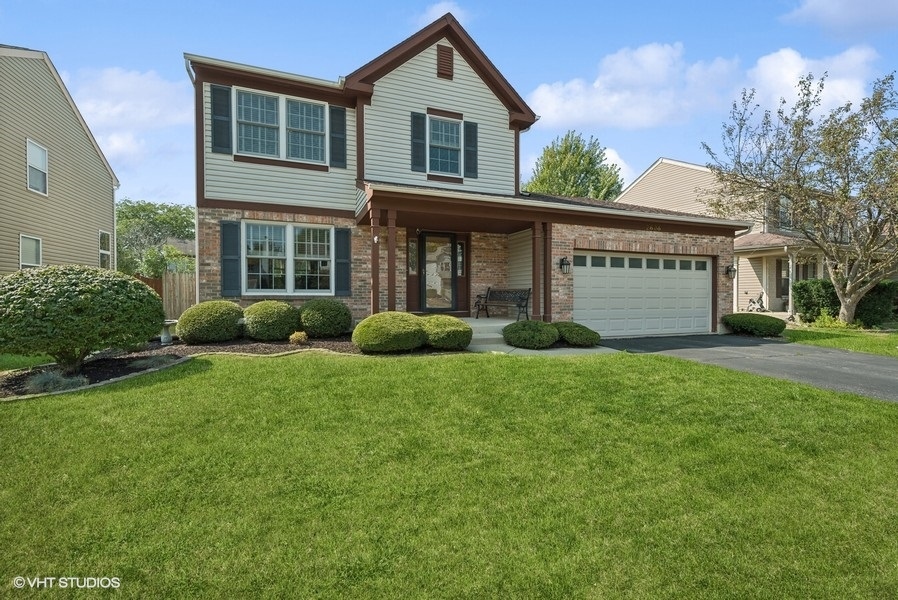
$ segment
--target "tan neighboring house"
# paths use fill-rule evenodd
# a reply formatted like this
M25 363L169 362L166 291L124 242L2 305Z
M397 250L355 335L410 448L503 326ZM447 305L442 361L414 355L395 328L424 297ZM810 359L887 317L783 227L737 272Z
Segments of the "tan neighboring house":
M770 311L794 313L791 298L791 282L821 276L819 253L809 242L790 230L776 227L766 220L756 222L748 229L736 233L734 248L736 274L734 291L735 303L733 309L738 312L747 310L749 301L763 295L763 303ZM623 191L617 200L629 204L703 215L711 214L708 208L701 200L702 190L713 190L717 185L713 172L704 166L661 157Z
M35 266L74 263L109 268L115 268L115 213L114 194L118 181L46 52L0 45L0 215L0 275Z
M520 138L538 118L452 15L447 14L343 78L327 81L203 56L185 55L195 88L197 195L197 301L226 298L245 306L264 299L281 299L298 305L310 298L333 297L349 305L356 320L386 310L468 316L487 287L531 290L529 318L551 321L576 320L609 337L721 332L720 319L732 310L732 283L723 270L731 263L734 231L747 227L744 222L620 204L522 193L519 189Z

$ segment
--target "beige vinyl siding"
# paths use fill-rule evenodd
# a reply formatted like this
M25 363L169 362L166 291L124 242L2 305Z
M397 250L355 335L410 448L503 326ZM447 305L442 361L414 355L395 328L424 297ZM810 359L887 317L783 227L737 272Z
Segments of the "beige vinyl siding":
M508 286L511 288L528 288L532 286L532 233L530 229L508 235L509 254L508 273Z
M514 132L508 128L509 112L457 51L454 57L454 76L452 80L438 78L436 74L436 43L376 82L371 105L365 107L365 178L372 180L414 185L439 185L472 192L513 194L515 189ZM430 108L461 113L466 121L478 123L478 178L465 178L463 184L428 183L426 173L412 172L410 162L411 112L425 113ZM451 43L443 40L437 43L446 45Z
M710 214L708 208L699 198L701 189L713 188L716 184L714 176L706 167L662 160L658 162L638 180L621 194L617 200L624 203L696 214Z
M351 109L346 110L347 142L347 168L331 168L328 173L292 167L235 162L230 154L211 153L211 100L210 85L204 84L205 197L211 199L280 204L353 211L356 207L356 154L355 111Z
M114 179L92 142L50 67L39 53L0 51L0 192L0 275L19 269L19 234L42 238L42 264L76 263L99 266L98 234L100 230L114 233ZM46 196L27 189L26 139L30 139L48 150L48 192Z
M745 311L748 307L748 303L750 299L756 299L762 290L762 282L764 271L763 258L754 258L740 257L738 263L738 269L737 273L738 281L738 311ZM765 296L765 305L768 299Z

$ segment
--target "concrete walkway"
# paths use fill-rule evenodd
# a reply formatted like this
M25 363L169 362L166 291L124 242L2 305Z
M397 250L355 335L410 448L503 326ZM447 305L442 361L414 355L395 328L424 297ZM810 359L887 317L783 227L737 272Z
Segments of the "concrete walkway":
M820 388L854 393L869 397L898 402L898 359L863 353L823 348L777 340L731 335L703 335L610 339L603 339L597 348L565 348L546 350L530 350L515 348L504 343L501 330L514 320L492 318L465 318L475 331L469 351L538 356L587 355L625 351L635 353L657 353L767 376L810 384Z

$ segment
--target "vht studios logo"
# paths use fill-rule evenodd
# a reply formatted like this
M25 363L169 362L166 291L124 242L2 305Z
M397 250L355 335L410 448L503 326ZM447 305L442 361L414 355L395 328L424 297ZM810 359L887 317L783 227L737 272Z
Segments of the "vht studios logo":
M14 577L13 586L18 589L22 589L27 587L32 589L45 588L92 589L118 589L121 584L120 578L116 577L20 577Z

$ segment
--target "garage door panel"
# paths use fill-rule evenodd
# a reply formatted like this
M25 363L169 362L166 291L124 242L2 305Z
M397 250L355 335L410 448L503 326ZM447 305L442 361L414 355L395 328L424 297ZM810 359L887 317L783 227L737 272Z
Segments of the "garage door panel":
M684 256L656 256L601 252L576 252L587 258L575 261L574 273L574 320L584 324L606 336L615 337L660 334L710 333L711 313L711 288L710 259Z

